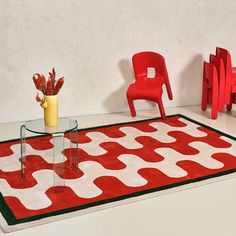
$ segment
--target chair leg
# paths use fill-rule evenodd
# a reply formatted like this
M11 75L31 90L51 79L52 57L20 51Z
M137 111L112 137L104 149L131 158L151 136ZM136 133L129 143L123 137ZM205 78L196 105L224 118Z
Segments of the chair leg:
M230 80L226 78L225 94L225 103L226 105L230 105L231 101L231 81Z
M227 110L230 111L232 110L232 98L233 100L232 95L231 93L230 100L230 101L228 105L227 106Z
M224 100L224 88L222 88L222 85L219 90L219 108L218 108L220 112L223 112L224 110L224 103L225 105Z
M134 105L133 100L127 97L128 102L131 113L131 116L134 117L136 116L136 113Z
M201 110L202 109L204 112L207 108L208 95L208 91L207 87L203 87L202 96Z
M217 119L217 114L218 116L217 112L218 114L218 104L214 104L214 103L213 101L212 107L211 118L213 119Z
M162 119L165 119L166 117L164 108L161 97L157 102L159 107L160 112Z
M216 119L218 114L219 106L218 91L217 89L213 89L212 98L212 108L211 117L212 119Z
M233 97L233 103L236 104L236 94L234 92Z

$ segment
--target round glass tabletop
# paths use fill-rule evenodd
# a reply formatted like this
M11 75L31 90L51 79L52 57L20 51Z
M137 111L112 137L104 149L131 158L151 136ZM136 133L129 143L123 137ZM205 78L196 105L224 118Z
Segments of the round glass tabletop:
M28 121L25 124L25 128L29 131L34 133L45 134L52 134L50 135L56 134L68 132L78 127L77 121L76 120L72 120L68 118L58 118L58 125L53 127L51 127L45 126L44 121L44 119L40 119Z

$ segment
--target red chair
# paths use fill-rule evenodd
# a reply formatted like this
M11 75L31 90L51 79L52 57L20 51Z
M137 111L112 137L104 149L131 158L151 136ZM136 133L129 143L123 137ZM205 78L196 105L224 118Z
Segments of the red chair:
M204 111L207 109L207 105L208 103L212 104L211 118L214 119L218 118L217 117L218 110L219 104L218 93L219 95L218 82L218 78L217 71L215 66L209 63L204 61L203 77L203 81L202 100L202 104L201 106Z
M219 91L218 100L218 110L222 112L223 110L224 112L225 98L225 74L224 63L221 57L217 56L211 54L210 57L210 63L216 67L218 76L218 87Z
M169 99L172 101L173 97L170 85L167 71L164 57L158 53L152 52L142 52L135 54L132 58L133 67L136 81L132 84L129 87L126 94L132 117L136 116L136 113L134 105L134 100L142 99L152 101L157 103L159 107L162 118L165 119L165 113L162 101L162 95L163 91L162 86L165 85L166 87ZM148 68L154 68L155 72L155 76L152 78L148 78Z
M232 109L232 103L236 103L236 67L232 67L231 58L230 53L225 49L217 47L216 50L216 55L220 56L223 59L225 68L225 78L226 82L225 91L225 104L227 105L227 109L230 110Z

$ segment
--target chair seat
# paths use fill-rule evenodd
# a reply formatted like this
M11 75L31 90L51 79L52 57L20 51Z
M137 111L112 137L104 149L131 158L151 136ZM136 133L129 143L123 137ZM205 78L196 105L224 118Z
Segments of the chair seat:
M232 67L232 73L236 74L236 67Z
M236 93L236 85L232 87L232 93Z
M152 78L150 79L146 79L149 80L145 82L143 81L137 81L129 86L127 93L128 95L134 99L140 99L155 100L159 97L160 97L163 91L161 85L162 84L161 80L153 80L152 82Z

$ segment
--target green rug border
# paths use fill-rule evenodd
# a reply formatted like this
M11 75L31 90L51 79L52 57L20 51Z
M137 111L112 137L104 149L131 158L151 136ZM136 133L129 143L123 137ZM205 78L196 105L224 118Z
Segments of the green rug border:
M146 190L133 193L109 199L99 201L92 203L87 204L80 206L65 209L39 215L25 218L21 219L16 219L12 212L5 202L2 194L0 192L0 204L1 208L0 211L5 219L9 226L16 225L21 223L25 223L42 219L43 218L64 214L76 211L82 210L101 205L119 201L147 194L164 190L172 188L205 180L230 174L236 172L236 169L232 169L226 171L206 176L201 177L194 179L184 181L177 183ZM179 116L191 122L220 134L231 139L235 141L236 137L230 135L209 126L181 114L168 115L167 118L176 117L174 116ZM135 123L139 123L149 121L162 119L159 116L158 118L154 118L143 120L130 121L128 122L111 124L88 128L78 129L78 131L89 130L108 127ZM0 143L19 141L19 139L11 139L13 140L1 141ZM40 135L38 136L29 137L26 139L38 138L44 136L49 136L47 135Z

